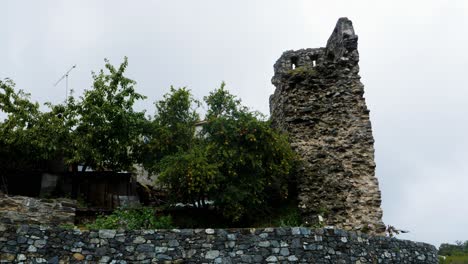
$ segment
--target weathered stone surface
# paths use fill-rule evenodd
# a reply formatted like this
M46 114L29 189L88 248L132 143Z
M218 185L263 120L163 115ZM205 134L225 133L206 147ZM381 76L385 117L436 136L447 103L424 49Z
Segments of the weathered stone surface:
M31 245L29 245L27 249L28 252L37 252L37 248L35 246Z
M73 254L73 258L79 261L84 260L85 258L82 254L78 253L74 253L76 254Z
M133 241L134 244L141 244L146 242L146 239L142 236L137 236Z
M277 88L270 98L270 109L273 126L289 134L291 144L303 162L297 174L298 196L299 206L305 222L316 224L323 220L326 224L350 230L368 230L372 233L382 234L385 227L382 222L381 197L375 172L373 139L369 114L363 95L364 87L360 80L359 72L357 42L358 38L355 34L351 21L346 18L340 18L325 48L306 49L284 52L273 67L275 72L272 82Z
M212 250L208 251L205 255L205 258L208 259L213 259L217 258L220 254L221 253L217 250Z
M19 261L23 261L28 259L27 258L24 254L18 254L17 256L17 260Z
M206 229L205 232L207 234L214 234L215 233L214 229L208 228L210 229Z
M0 255L0 261L5 262L11 262L15 260L15 255L13 254L7 253L3 253L1 254Z
M110 238L114 238L116 234L116 231L114 230L99 230L99 238L103 239Z
M136 247L136 251L141 252L154 252L155 250L155 246L151 244L141 244Z
M18 196L8 196L4 195L0 197L0 223L11 224L29 224L57 226L58 225L73 225L75 217L76 201L68 199L39 199L30 197Z

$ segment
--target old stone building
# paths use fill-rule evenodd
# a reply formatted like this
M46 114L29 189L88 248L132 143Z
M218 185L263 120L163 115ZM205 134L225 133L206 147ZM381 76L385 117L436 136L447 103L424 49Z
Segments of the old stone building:
M360 82L357 44L358 38L354 31L352 22L346 18L340 18L325 48L306 49L284 52L274 66L274 76L271 82L277 87L270 99L270 108L273 125L283 131L288 133L293 147L303 161L297 177L299 206L305 221L314 224L322 217L325 224L353 230L368 230L372 233L382 233L385 227L382 222L381 197L375 172L373 139L369 114L364 97L364 85Z

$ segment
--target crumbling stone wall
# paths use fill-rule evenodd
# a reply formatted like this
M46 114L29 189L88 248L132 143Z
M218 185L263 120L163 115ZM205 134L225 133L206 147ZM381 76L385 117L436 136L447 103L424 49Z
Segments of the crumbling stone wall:
M284 52L275 64L272 82L277 88L270 98L270 109L273 126L289 134L291 144L304 163L297 176L299 206L306 222L313 224L319 221L319 215L324 218L325 224L331 225L350 230L370 229L373 233L382 233L385 227L382 222L381 197L375 172L373 139L369 114L363 95L364 87L360 80L359 72L357 42L358 38L354 31L352 22L346 18L340 18L325 48L306 49Z
M68 199L43 199L21 196L8 196L0 196L0 223L17 225L22 224L34 224L38 225L41 224L54 226L61 225L74 225L76 206L76 201Z
M86 231L51 228L43 228L35 226L6 226L0 224L0 262L5 263L153 263L424 263L428 264L437 263L437 249L432 245L383 237L373 237L353 232L347 232L337 229L279 228L245 229L188 229L124 231L112 230Z

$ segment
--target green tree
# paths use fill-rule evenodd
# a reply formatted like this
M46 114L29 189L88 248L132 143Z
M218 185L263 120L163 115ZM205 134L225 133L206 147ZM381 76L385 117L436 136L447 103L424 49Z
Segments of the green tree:
M141 150L143 163L147 170L158 173L162 171L159 162L165 157L189 150L194 143L195 123L199 120L199 116L196 112L196 107L199 107L199 101L195 100L188 89L184 88L175 89L174 87L171 87L170 92L164 95L162 100L155 102L156 109L156 113L145 133L147 139L147 143L143 145Z
M93 73L93 88L85 91L83 95L78 102L70 101L67 106L76 116L76 125L72 132L70 144L71 150L67 162L71 164L83 164L83 171L89 166L96 170L106 169L119 171L124 170L130 170L137 160L138 155L137 151L142 141L142 137L146 123L145 112L134 111L134 105L137 100L145 99L146 97L136 92L134 87L135 81L123 76L129 62L125 56L124 61L117 69L106 60L105 68L109 71L105 73L102 69L98 74Z
M15 85L11 80L7 79L4 81L0 81L0 110L7 117L4 121L0 123L0 157L3 167L12 170L27 170L42 169L46 168L44 164L51 160L60 159L65 156L70 144L71 130L76 124L75 113L70 108L65 105L53 105L50 103L45 103L47 111L40 111L38 103L30 101L29 95L21 90L15 91ZM69 98L70 103L74 103L73 98Z
M204 99L208 106L206 117L206 122L200 135L194 134L194 123L197 119L194 111L190 109L191 101L191 96L186 89L178 91L185 94L184 100L176 100L177 104L167 104L177 97L177 90L171 90L170 94L166 95L164 106L170 106L170 116L173 123L166 123L166 130L172 129L170 135L171 140L159 140L160 150L171 149L156 165L160 174L159 181L167 186L172 196L179 201L189 202L201 207L207 199L213 201L216 208L222 212L225 217L233 221L239 221L246 218L250 215L260 216L273 206L275 201L287 198L288 194L287 184L291 169L294 164L294 156L285 136L279 134L272 129L269 122L264 119L259 113L250 111L246 107L242 106L240 101L226 90L223 83L220 88L212 92ZM175 118L180 116L190 116L191 118ZM180 104L186 106L179 108L173 107ZM171 139L179 137L180 141Z
M7 79L0 81L0 113L5 116L3 122L0 122L0 156L2 169L27 169L47 155L40 152L38 146L34 144L34 140L35 136L33 132L33 127L37 124L40 117L39 104L30 101L30 95L21 90L15 92L15 84L11 79Z
M225 84L226 83L222 82L220 88L214 90L212 93L211 91L209 96L204 97L204 101L208 106L206 117L207 120L213 120L219 117L226 118L237 118L240 114L244 113L249 112L247 108L241 105L241 101L231 94L225 88Z
M29 95L20 90L16 92L12 81L8 79L0 82L0 109L7 117L0 125L0 155L5 164L16 164L22 161L22 165L13 166L27 168L26 164L33 164L37 162L63 158L67 165L72 165L76 169L78 165L83 165L83 172L88 167L98 170L130 170L137 161L139 147L142 143L142 136L148 124L143 112L135 111L133 107L136 101L146 98L134 90L135 82L124 75L128 62L126 57L123 62L117 69L106 60L105 68L108 72L101 71L97 74L93 73L93 87L77 100L71 95L65 104L54 105L47 102L48 111L40 112L38 103L34 103L29 100ZM14 159L15 163L7 162Z
M218 191L220 176L219 165L210 159L209 152L205 144L200 143L194 145L189 149L185 151L181 151L163 158L159 164L161 172L159 176L159 180L167 185L170 189L171 198L173 202L179 202L190 203L197 207L206 207L206 200L209 200Z
M213 91L205 98L208 108L206 119L207 123L204 127L204 133L207 143L211 146L210 161L220 164L219 171L222 176L218 191L213 198L216 204L222 211L225 216L235 221L254 215L261 215L268 212L277 202L288 197L288 182L295 159L286 137L272 129L269 122L260 113L251 111L244 107L238 99L227 91L223 83L220 88Z

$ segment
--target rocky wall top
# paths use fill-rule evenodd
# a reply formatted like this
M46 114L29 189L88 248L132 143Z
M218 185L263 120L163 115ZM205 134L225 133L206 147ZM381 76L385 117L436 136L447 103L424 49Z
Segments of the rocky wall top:
M358 41L358 37L355 33L352 23L349 19L345 18L340 18L338 21L334 30L327 42L326 51L326 55L328 60L332 60L334 62L338 62L344 58L352 62L357 63L359 60L359 56L357 51Z
M428 264L437 263L437 249L432 245L384 237L374 237L358 233L329 228L321 229L313 229L301 227L287 228L229 229L187 229L130 231L108 230L85 231L31 226L6 226L0 224L0 262L7 263L168 263L344 263L424 263Z

